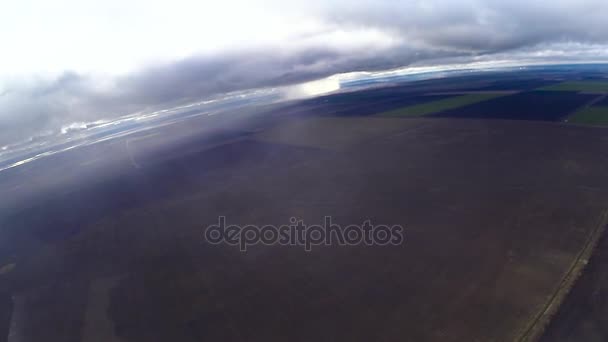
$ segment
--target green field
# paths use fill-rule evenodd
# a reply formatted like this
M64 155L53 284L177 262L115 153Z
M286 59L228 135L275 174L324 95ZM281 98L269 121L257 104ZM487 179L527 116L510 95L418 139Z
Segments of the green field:
M573 81L571 82L565 82L558 84L541 88L539 90L558 91L565 91L588 92L608 92L608 82L592 81Z
M584 124L597 125L608 125L608 106L599 106L595 107L591 107L583 109L573 115L568 121L572 123Z
M393 110L380 113L377 115L384 116L406 116L410 117L421 116L444 111L488 100L505 95L504 93L498 94L500 93L491 94L486 93L482 94L469 94L451 97L444 99L416 105L400 108Z

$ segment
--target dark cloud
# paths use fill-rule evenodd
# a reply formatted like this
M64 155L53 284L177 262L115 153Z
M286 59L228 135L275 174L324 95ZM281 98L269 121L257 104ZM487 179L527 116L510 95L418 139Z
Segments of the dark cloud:
M348 6L327 9L329 20L345 25L372 27L392 31L405 38L419 43L430 48L439 48L477 53L488 53L523 47L541 43L570 41L604 43L608 42L608 2L601 0L554 0L509 0L487 0L483 1L463 0L395 1L379 0L377 1L358 1Z
M89 76L67 73L53 79L15 83L9 86L0 100L0 106L5 114L0 117L0 124L4 133L0 138L0 145L26 138L41 131L60 128L63 124L115 117L142 110L151 110L205 98L216 94L260 87L274 87L294 84L317 79L338 73L360 70L380 70L405 65L420 59L441 55L407 50L392 50L382 56L356 55L341 54L329 49L314 49L283 54L275 54L269 49L261 48L211 56L199 57L195 56L176 62L152 67L112 80L108 87L98 87L99 80Z
M259 87L273 87L300 83L317 79L338 73L365 70L380 70L405 65L423 58L443 56L443 54L403 49L390 50L381 55L349 55L325 48L309 49L287 53L278 53L269 47L252 50L247 50L210 57L193 57L174 63L147 69L119 80L118 87L129 90L123 94L125 101L134 101L142 104L161 103L199 99L203 96L212 94Z

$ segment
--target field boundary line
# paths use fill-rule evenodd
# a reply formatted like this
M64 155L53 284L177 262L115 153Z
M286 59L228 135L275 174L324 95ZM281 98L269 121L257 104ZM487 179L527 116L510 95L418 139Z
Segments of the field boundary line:
M598 96L581 107L575 110L563 117L563 122L569 122L570 118L575 116L576 114L585 110L591 108L596 104L600 102L605 99L608 95L608 94L605 93Z
M608 208L602 212L599 218L599 223L593 231L589 235L583 247L560 282L559 286L542 309L517 340L521 342L529 342L538 341L542 336L552 319L557 313L561 305L578 279L579 279L588 263L601 237L605 231L608 224Z

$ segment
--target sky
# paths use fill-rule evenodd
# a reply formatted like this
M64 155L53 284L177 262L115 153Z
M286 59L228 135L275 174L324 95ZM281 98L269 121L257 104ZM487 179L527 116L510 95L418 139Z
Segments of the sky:
M233 0L214 1L200 0L145 1L141 0L20 0L2 2L0 9L0 145L15 141L74 122L111 118L147 109L178 104L232 91L289 85L318 80L332 75L356 71L376 71L411 66L435 66L500 60L561 62L608 61L608 2L604 0L426 0L422 1L376 0L340 0L336 1L298 0L287 1ZM313 94L320 89L309 85L307 89ZM327 86L327 82L316 82L322 86Z

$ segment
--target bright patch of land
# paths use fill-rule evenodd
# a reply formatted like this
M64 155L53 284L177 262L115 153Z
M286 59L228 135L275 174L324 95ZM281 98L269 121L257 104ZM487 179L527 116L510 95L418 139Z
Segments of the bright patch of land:
M506 94L501 92L499 93L478 93L462 95L416 105L400 108L393 110L380 113L377 115L384 116L407 116L411 117L420 116L436 113L451 109L457 108L503 96Z
M593 107L585 108L578 112L573 115L568 122L581 124L600 125L608 125L608 107L604 106Z

